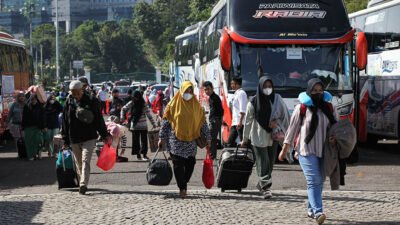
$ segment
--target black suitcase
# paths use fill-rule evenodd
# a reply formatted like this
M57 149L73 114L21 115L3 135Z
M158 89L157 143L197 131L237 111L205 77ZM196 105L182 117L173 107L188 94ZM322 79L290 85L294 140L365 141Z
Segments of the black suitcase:
M242 188L247 188L249 178L252 172L255 161L254 160L254 154L252 149L232 148L224 148L219 162L217 177L217 187L220 188L223 193L226 190L236 190L241 193Z
M18 157L22 159L27 158L27 156L24 140L23 138L19 138L17 141L17 147L18 153Z
M56 172L57 173L58 189L67 188L74 188L79 186L77 175L74 169L65 169L61 167L57 167Z

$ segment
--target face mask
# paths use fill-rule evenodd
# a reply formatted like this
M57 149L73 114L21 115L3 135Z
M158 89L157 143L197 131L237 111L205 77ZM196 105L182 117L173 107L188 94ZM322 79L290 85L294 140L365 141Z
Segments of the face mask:
M273 89L271 88L265 88L264 87L263 92L265 95L270 95L272 93Z
M186 93L183 95L183 99L186 101L190 101L188 100L192 99L193 95L188 93Z
M311 97L313 101L313 102L315 105L319 105L323 100L323 93L315 93L317 94L312 94Z
M49 100L50 104L54 104L55 102L55 100L50 100L50 102Z

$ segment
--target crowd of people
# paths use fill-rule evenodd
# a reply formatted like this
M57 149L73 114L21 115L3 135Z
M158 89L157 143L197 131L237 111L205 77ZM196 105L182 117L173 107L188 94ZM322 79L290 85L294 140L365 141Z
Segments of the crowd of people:
M169 93L149 89L130 91L125 99L120 99L118 89L112 90L112 99L109 112L106 111L107 90L103 87L97 94L91 90L86 79L82 77L80 80L72 81L69 86L69 93L51 94L43 105L34 92L27 95L21 92L17 94L15 103L11 107L7 122L14 138L24 137L28 161L40 157L41 149L46 148L50 157L56 154L52 141L53 137L60 131L64 142L64 148L72 148L80 181L79 193L86 194L90 173L90 161L97 139L109 145L113 140L107 129L103 116L106 112L114 116L119 123L125 124L132 133L132 155L136 155L138 160L148 160L147 119L155 127L160 125L159 140L159 148L165 147L171 158L176 181L182 198L187 196L187 185L192 175L196 161L197 148L196 139L203 137L207 142L212 160L217 158L217 144L224 118L224 108L220 98L214 91L213 83L207 81L203 83L205 94L209 96L209 113L207 119L203 108L194 94L194 85L189 81L183 82L178 92L169 100ZM256 94L249 98L241 86L243 81L239 78L234 78L231 82L231 87L235 92L230 105L232 120L229 137L224 146L231 147L249 147L253 149L258 179L256 186L265 199L272 198L272 173L279 145L283 145L279 157L280 161L291 155L290 149L294 149L307 182L308 202L308 216L313 218L321 225L325 219L322 204L322 190L325 177L323 170L323 146L326 139L331 143L337 142L333 136L327 137L327 129L338 120L336 109L330 109L324 85L319 79L310 79L305 96L308 103L303 113L302 104L297 105L290 119L288 108L282 98L275 90L272 79L264 75L259 80ZM283 133L282 140L276 138L277 132ZM123 154L126 136L122 140Z

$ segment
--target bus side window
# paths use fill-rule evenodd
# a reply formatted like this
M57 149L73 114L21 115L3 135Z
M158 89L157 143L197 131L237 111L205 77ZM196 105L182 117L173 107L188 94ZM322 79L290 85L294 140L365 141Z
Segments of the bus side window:
M391 49L398 49L400 46L399 47L400 39L400 29L399 25L400 15L400 5L398 5L393 7L388 10L387 24L386 35L386 42L385 47Z

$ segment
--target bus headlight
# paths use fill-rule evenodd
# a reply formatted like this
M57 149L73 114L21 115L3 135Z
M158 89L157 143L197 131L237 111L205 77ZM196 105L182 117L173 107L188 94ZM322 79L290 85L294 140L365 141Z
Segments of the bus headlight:
M346 116L352 113L353 105L354 104L346 104L348 105L340 106L338 107L337 110L340 116Z

